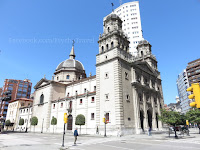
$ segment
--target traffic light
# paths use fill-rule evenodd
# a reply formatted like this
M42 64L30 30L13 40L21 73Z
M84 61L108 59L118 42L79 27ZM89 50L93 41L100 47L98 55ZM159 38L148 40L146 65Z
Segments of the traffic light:
M194 83L191 85L192 86L188 88L187 91L190 91L194 93L188 96L189 99L194 99L195 101L191 103L190 104L191 108L192 107L200 108L200 88L199 83Z
M68 119L67 113L64 113L64 123L67 123Z
M189 125L189 121L187 119L186 121L186 125Z
M105 123L105 118L103 118L103 122Z

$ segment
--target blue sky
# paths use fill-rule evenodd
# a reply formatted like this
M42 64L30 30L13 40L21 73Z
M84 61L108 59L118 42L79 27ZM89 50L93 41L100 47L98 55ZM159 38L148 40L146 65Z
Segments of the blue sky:
M111 12L111 2L113 2L115 8L119 6L119 0L72 0L74 1L65 0L0 0L0 87L3 86L4 79L22 79L29 78L34 85L45 75L50 80L58 64L69 57L70 50L72 45L71 40L75 38L76 42L75 47L76 59L82 62L85 68L87 75L91 72L96 75L95 62L96 64L96 54L98 54L98 34L103 32L103 17ZM200 0L140 0L140 9L144 38L148 40L152 45L152 52L156 55L158 62L158 67L161 74L163 89L165 103L175 102L175 97L177 93L176 81L178 74L182 72L187 65L187 63L200 57L200 50L199 46L200 40ZM129 1L123 0L124 3Z

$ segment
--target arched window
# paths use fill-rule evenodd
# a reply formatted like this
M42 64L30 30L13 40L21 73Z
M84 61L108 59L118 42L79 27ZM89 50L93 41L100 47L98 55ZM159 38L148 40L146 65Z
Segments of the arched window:
M66 79L70 79L70 75L68 75L67 74Z
M142 94L139 94L139 101L142 102L143 102Z
M104 46L101 47L102 51L103 53L104 51Z
M111 43L111 48L115 47L114 46L114 43L112 41Z
M107 43L106 47L107 51L109 49L109 45Z
M141 51L141 55L143 58L143 51Z
M57 77L57 80L59 80L59 77Z
M44 96L43 93L40 97L40 104L44 103Z
M109 28L108 26L107 31L110 32L110 27Z

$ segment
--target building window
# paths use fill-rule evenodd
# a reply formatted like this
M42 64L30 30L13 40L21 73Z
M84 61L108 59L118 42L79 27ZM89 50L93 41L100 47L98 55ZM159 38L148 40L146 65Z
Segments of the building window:
M112 41L111 43L111 48L115 47L114 46L114 43Z
M28 114L28 110L27 108L27 112Z
M146 100L148 103L150 98L149 95L146 95Z
M68 91L67 97L69 97L69 93Z
M93 96L91 99L92 104L93 102L94 104L95 99Z
M102 54L104 51L104 46L102 46L102 49L101 47L102 50Z
M94 113L91 113L91 120L94 120Z
M107 31L110 32L110 27L109 28L108 26Z
M131 121L131 118L128 118L128 121Z
M67 74L66 79L70 79L70 75L68 75Z
M21 106L24 106L24 103L21 103Z
M96 86L94 86L94 91L96 91Z
M87 91L86 87L84 90L84 93L88 92Z
M126 100L129 101L130 101L130 97L128 93L126 96Z
M143 57L143 51L141 51L141 57Z
M109 94L105 94L105 100L108 101L109 101Z
M55 109L55 104L53 104L53 109Z
M128 74L129 73L125 72L125 79L128 80Z
M75 91L75 95L78 95L78 91Z
M83 102L82 98L81 100L80 98L80 104L84 103Z
M40 104L44 103L44 96L43 93L40 97Z
M57 77L57 80L59 80L59 77Z
M110 49L109 48L109 45L107 43L106 45L106 50Z
M63 108L63 104L62 102L60 107Z
M109 77L108 72L106 72L105 75L105 79L108 79Z
M155 97L154 100L155 105L157 105L157 99Z
M142 102L143 102L143 99L141 94L139 94L139 101Z

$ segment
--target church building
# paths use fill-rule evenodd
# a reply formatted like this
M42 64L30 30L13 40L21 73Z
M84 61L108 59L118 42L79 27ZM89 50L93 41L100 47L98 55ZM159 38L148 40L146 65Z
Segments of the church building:
M49 132L53 132L53 125L51 125L51 121L52 117L57 118L57 124L54 128L54 132L63 132L64 117L64 113L68 113L68 122L66 125L67 132L73 132L74 129L80 126L75 125L75 120L77 115L81 114L85 116L85 125L81 126L81 134L96 134L97 127L99 131L99 134L104 135L105 125L102 119L105 117L107 121L106 128L107 135L116 135L120 131L121 135L130 134L138 134L150 128L153 130L162 130L162 124L158 119L158 117L161 113L160 109L163 108L164 103L160 73L157 68L157 61L151 50L151 45L148 41L144 39L140 41L137 47L137 56L134 56L129 53L129 40L122 30L122 20L115 14L113 13L106 17L104 21L103 34L99 34L99 52L96 56L96 75L87 77L82 63L75 59L76 57L73 43L69 58L60 63L57 67L54 73L54 77L50 80L47 80L44 76L35 86L35 91L32 115L38 117L38 124L35 128L35 131Z

